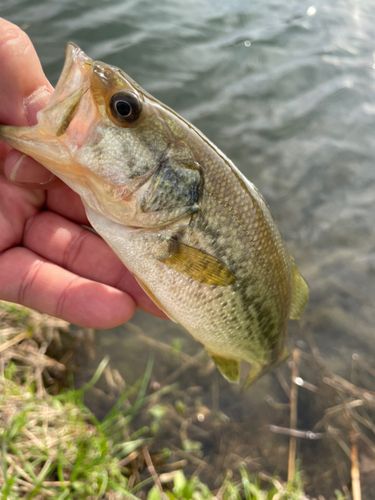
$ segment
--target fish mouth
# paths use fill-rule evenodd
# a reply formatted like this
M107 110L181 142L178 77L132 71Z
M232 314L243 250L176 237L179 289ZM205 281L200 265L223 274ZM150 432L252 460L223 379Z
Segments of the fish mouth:
M37 124L30 127L19 127L0 125L0 138L19 151L30 156L50 170L57 174L61 171L65 172L71 170L73 162L74 151L82 144L85 130L82 124L75 124L74 138L69 132L69 127L73 121L78 122L77 117L78 113L85 117L90 107L90 85L93 69L93 60L84 53L76 44L69 42L66 48L64 65L55 89L47 106L37 114Z
M56 85L54 93L50 102L59 101L68 95L77 90L77 88L84 86L86 80L90 75L93 64L93 61L79 46L72 42L68 42L66 46L65 55L65 59L62 71Z
M54 132L58 135L62 135L63 131L67 129L79 107L80 102L83 96L90 88L91 75L94 61L81 49L74 42L68 42L65 52L65 59L62 71L48 105L38 113L37 119L40 126L47 125Z

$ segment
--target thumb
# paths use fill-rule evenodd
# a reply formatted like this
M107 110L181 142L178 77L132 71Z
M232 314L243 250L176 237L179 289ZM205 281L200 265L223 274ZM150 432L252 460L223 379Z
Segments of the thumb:
M36 113L46 105L53 90L42 69L40 61L30 39L27 34L14 24L0 17L0 64L2 76L0 80L0 123L15 125L33 125L36 121ZM0 145L0 159L4 164L4 173L10 180L18 182L29 182L37 184L46 183L46 179L51 179L51 174L33 160L14 151L9 152L9 148Z

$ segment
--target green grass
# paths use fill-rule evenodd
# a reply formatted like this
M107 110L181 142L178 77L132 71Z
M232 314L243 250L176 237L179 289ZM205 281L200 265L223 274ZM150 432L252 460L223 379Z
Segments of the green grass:
M177 471L174 477L173 484L167 491L162 492L157 486L153 486L147 496L147 500L163 500L163 493L167 499L172 500L190 499L193 500L209 500L215 498L221 498L224 500L236 500L240 499L251 500L302 500L305 496L299 480L294 483L285 486L274 479L270 479L271 486L266 490L260 486L256 479L251 479L245 469L241 469L241 479L235 482L231 480L227 479L219 490L215 494L209 490L209 488L196 477L186 478L183 471Z
M104 423L99 423L83 403L82 391L67 391L58 396L51 396L46 394L42 397L37 396L34 381L20 385L13 380L14 367L10 366L0 383L1 392L0 401L0 418L2 431L0 433L1 456L0 484L2 484L1 493L3 499L30 498L86 498L90 496L99 497L108 492L113 492L125 495L130 498L131 494L127 486L127 479L122 472L119 456L113 452L114 444L106 432Z
M172 470L168 475L150 471L145 464L138 461L140 457L151 457L149 448L152 444L153 435L165 413L162 404L150 405L151 399L146 393L152 366L147 367L145 375L138 383L124 391L116 404L102 421L98 421L84 403L85 391L93 387L106 368L106 362L102 362L92 380L84 388L63 390L59 395L38 394L37 384L30 371L26 381L24 371L20 382L20 368L12 362L8 364L0 380L0 469L1 499L44 498L68 499L73 498L144 498L148 500L171 499L175 500L192 499L198 500L213 499L218 493L224 500L247 499L301 499L303 495L300 483L285 486L275 480L271 480L267 492L242 469L238 481L227 478L217 492L212 492L197 476L187 477L181 469ZM147 411L151 425L138 428L134 423L142 411ZM139 470L134 470L137 461L132 461L132 456L137 457ZM164 450L164 456L168 458L168 450ZM154 392L151 400L155 400Z

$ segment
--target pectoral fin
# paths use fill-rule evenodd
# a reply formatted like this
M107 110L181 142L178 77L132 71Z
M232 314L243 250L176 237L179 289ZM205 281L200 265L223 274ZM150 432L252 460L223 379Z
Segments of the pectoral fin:
M302 314L309 297L309 291L308 286L306 282L300 273L295 263L292 261L292 280L291 303L289 315L290 319L295 320L300 318Z
M215 364L217 368L226 380L230 382L235 383L239 382L240 374L240 364L238 361L211 354L210 355Z
M235 277L231 271L227 268L225 264L215 257L201 250L176 241L171 250L171 254L167 257L160 260L165 264L171 268L190 277L195 281L209 285L227 286L235 282Z

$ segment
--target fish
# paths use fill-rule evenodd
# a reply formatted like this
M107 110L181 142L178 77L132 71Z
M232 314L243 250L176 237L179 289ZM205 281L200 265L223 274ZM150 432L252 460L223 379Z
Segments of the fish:
M36 125L19 127L0 125L0 139L39 162L64 182L80 196L92 228L104 239L134 276L144 290L170 319L185 328L206 350L223 376L230 382L239 382L243 377L242 365L249 366L245 385L249 385L285 356L288 320L300 318L308 298L308 286L286 248L268 207L259 191L240 171L203 133L181 116L151 95L121 69L89 57L75 43L68 43L63 69L49 104L38 113Z

